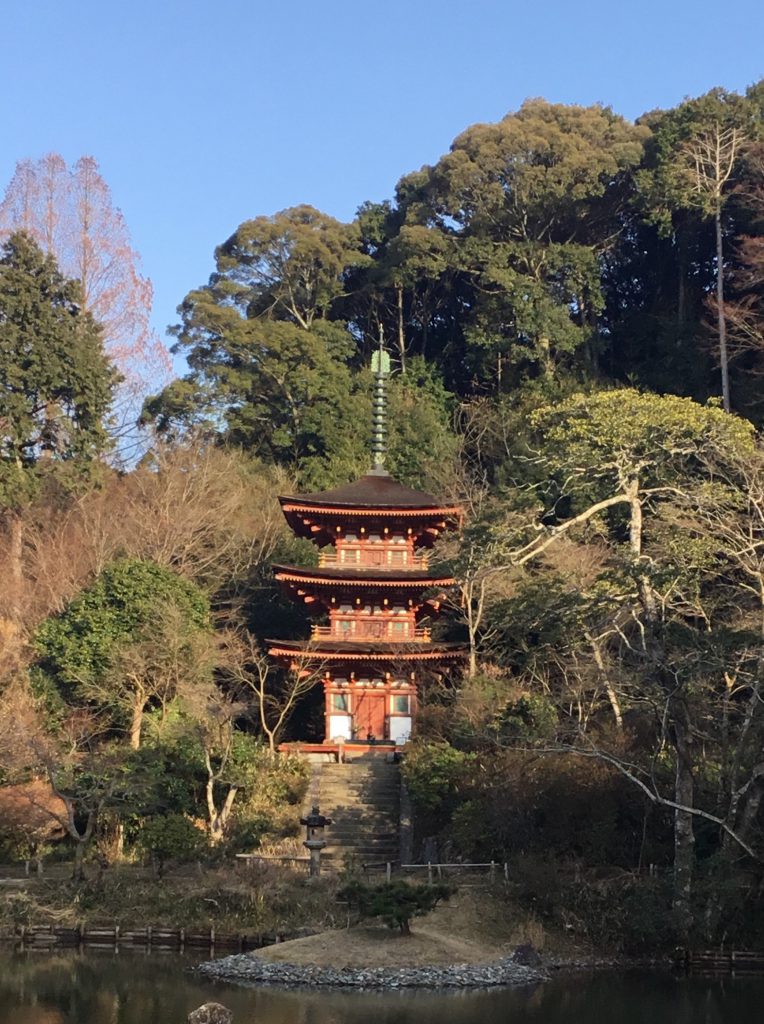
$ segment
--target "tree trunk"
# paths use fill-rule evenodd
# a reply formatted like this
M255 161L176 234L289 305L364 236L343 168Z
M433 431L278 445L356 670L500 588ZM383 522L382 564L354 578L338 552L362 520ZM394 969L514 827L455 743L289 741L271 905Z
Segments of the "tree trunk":
M680 227L676 235L676 243L677 255L676 266L678 278L677 285L677 325L680 331L684 330L686 319L686 282L687 266L686 247L684 241L684 234Z
M144 715L145 699L144 693L140 692L136 695L132 713L130 732L130 748L137 751L140 747L141 742L142 724Z
M224 801L222 808L218 811L215 803L214 792L215 778L209 778L207 785L207 800L209 820L210 842L214 845L223 839L226 825L231 813L238 791L239 786L231 785Z
M599 644L587 630L585 636L592 650L596 666L610 703L617 729L623 731L623 720L622 711L618 697L610 679L607 669L604 662Z
M643 510L639 493L639 481L636 477L626 483L625 491L628 496L630 508L630 519L629 536L630 550L635 563L642 558L643 529ZM655 594L649 576L641 573L638 577L639 594L646 620L652 631L657 627L657 608Z
M747 841L752 833L759 811L764 793L764 786L758 779L754 784L746 802L741 816L740 825L738 829L739 834Z
M24 531L21 516L11 512L9 520L9 554L11 582L11 599L10 612L13 619L17 621L21 618L21 601L23 581L23 551Z
M401 367L401 372L405 375L406 369L406 350L404 320L404 293L402 285L396 285L397 299L397 325L399 354Z
M73 874L73 879L78 882L84 881L84 859L85 845L83 841L80 840L76 842L75 851L75 856Z
M721 373L723 409L729 413L731 409L727 343L726 322L724 305L723 266L723 239L721 217L721 206L718 205L715 216L716 242L716 258L717 262L716 275L717 313L719 340L719 349Z
M673 908L675 924L679 938L685 945L688 941L693 920L691 900L692 896L694 860L694 838L693 817L691 813L676 809L674 821L674 843ZM682 702L676 702L673 717L676 757L675 802L687 807L693 807L694 795L694 782L687 711Z

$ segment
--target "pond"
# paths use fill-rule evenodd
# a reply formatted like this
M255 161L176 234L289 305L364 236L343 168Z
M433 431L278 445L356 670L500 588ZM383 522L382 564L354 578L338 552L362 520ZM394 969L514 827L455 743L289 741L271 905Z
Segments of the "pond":
M30 952L0 954L0 1024L185 1024L188 1012L208 1000L221 1001L234 1012L234 1024L442 1024L532 1024L746 1024L760 1019L764 996L764 978L677 978L661 973L613 973L559 978L531 989L444 994L406 993L283 992L273 989L251 989L202 981L187 972L189 961L174 955L123 953Z

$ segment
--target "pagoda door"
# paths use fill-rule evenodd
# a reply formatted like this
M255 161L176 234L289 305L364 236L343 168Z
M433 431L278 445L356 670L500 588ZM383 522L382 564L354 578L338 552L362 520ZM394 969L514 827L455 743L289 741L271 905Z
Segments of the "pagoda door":
M369 739L382 740L386 739L386 703L385 690L357 690L355 697L355 708L353 718L354 731L356 741L362 741Z

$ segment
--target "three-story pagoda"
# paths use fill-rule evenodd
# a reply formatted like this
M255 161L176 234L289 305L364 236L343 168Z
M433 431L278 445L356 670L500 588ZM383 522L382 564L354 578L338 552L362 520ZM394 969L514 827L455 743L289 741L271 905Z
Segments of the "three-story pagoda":
M313 625L310 640L270 640L269 654L301 671L317 672L322 679L325 697L325 743L401 745L410 738L417 702L417 683L426 672L465 657L460 645L435 642L425 621L439 609L442 593L456 581L430 571L428 551L441 533L457 524L461 509L398 483L384 470L385 438L385 386L390 361L382 351L375 358L376 379L372 470L356 481L334 490L278 498L288 524L297 535L308 538L320 548L318 568L274 565L275 578L314 613L328 617L328 623Z

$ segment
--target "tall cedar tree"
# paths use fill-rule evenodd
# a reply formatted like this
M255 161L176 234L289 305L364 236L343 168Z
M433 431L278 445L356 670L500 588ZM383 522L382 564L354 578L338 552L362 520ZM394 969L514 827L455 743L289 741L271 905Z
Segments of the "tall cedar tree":
M35 497L44 478L54 478L65 489L89 474L95 461L109 446L104 421L118 377L104 353L100 327L82 307L82 293L78 282L64 278L51 255L45 256L36 243L25 233L14 233L0 250L0 514L5 514L12 546L12 574L18 582L22 572L22 539L19 512Z

